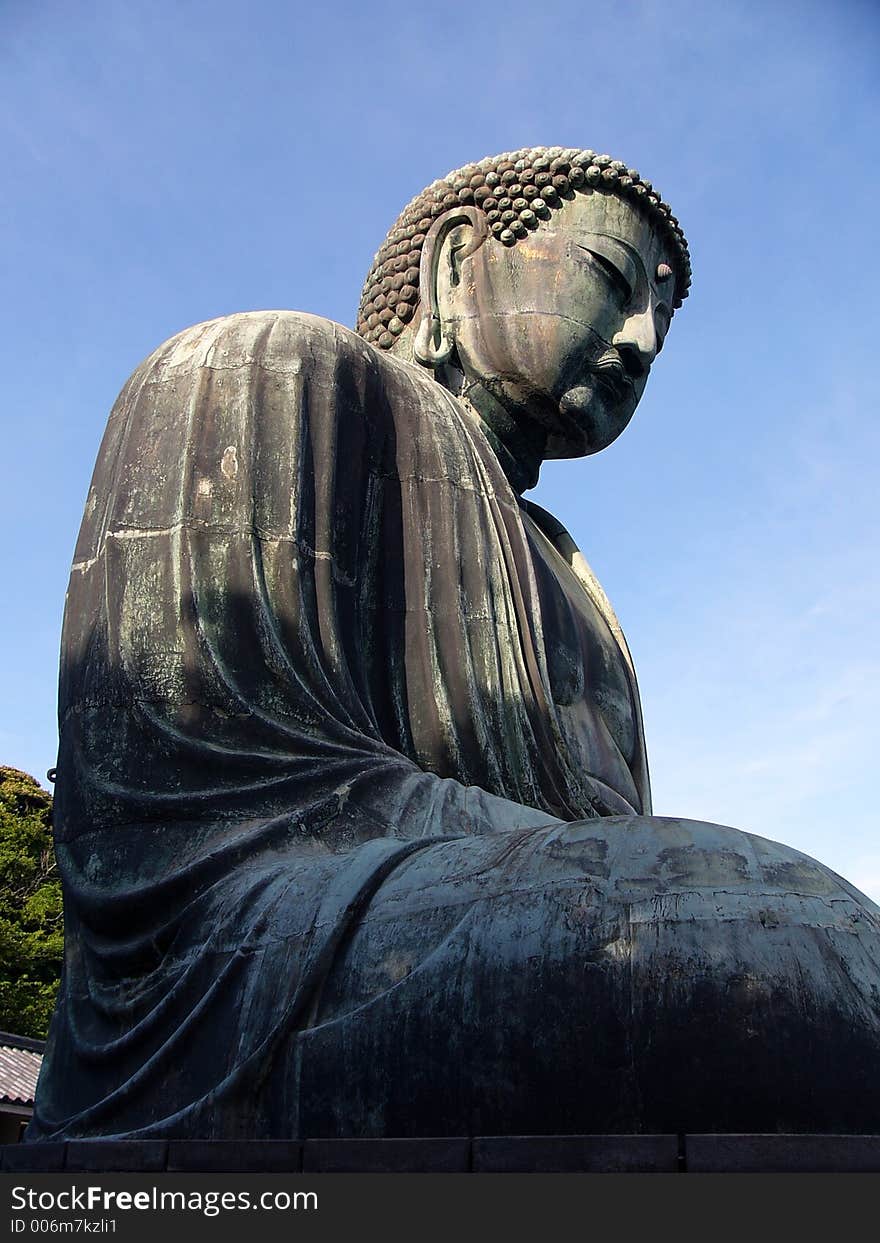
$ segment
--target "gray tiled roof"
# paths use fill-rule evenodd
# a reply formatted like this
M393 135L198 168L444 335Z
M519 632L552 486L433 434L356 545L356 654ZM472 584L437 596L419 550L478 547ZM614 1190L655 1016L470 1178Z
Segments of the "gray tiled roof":
M43 1042L0 1032L0 1103L32 1106L39 1072L42 1060Z

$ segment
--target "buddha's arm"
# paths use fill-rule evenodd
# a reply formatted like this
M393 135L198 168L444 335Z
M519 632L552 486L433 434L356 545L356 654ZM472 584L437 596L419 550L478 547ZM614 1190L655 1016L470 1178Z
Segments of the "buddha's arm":
M460 554L468 563L442 562L431 548L445 522L456 524L456 540L471 539L475 522L491 523L485 507L455 508L469 445L451 432L433 444L413 434L404 445L405 418L442 419L414 369L396 368L342 328L292 313L258 313L201 324L165 344L133 375L113 410L94 476L72 573L63 644L61 770L74 776L68 823L244 822L284 817L301 821L304 834L319 837L330 824L340 841L384 834L408 837L479 832L549 823L554 817L531 806L529 768L504 754L507 705L498 654L474 649L461 603L462 575L474 611L511 592L507 580L486 562L489 533ZM479 687L480 680L499 685L497 701Z

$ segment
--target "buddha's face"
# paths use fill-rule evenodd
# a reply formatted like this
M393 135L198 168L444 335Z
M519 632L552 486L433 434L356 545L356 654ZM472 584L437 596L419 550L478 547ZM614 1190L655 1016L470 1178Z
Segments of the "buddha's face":
M610 192L579 194L529 236L508 249L490 240L456 266L453 235L447 260L440 264L437 280L438 303L444 330L454 341L467 384L476 397L485 389L507 410L540 423L547 430L547 457L577 456L596 452L611 443L625 429L643 392L649 369L669 328L674 294L670 249L655 226L626 201Z

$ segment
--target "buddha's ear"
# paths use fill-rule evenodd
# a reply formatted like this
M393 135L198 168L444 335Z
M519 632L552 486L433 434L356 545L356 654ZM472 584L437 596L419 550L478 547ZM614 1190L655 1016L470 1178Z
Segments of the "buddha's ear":
M422 365L433 368L440 366L449 358L454 346L454 340L444 331L438 298L438 278L441 262L450 263L453 282L456 282L461 261L478 249L488 235L488 225L484 213L477 208L462 206L453 208L437 218L431 227L423 244L420 262L420 300L422 317L413 345L413 355ZM456 230L456 236L449 237Z

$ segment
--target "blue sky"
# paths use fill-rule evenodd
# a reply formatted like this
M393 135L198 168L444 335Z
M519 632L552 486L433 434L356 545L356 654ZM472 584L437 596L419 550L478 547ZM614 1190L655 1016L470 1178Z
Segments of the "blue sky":
M611 449L591 460L547 464L533 497L567 523L617 606L641 681L657 812L726 822L785 842L820 858L880 899L880 841L875 814L880 690L878 550L877 252L880 14L872 2L652 2L434 5L342 2L328 9L282 2L4 0L0 8L0 125L3 131L3 298L0 304L0 493L5 589L0 620L0 759L42 776L53 761L58 642L68 566L95 455L109 408L127 375L157 344L188 324L238 310L281 306L308 310L351 325L370 259L401 206L432 179L469 160L532 143L595 147L638 167L670 201L690 240L695 280L630 428Z

